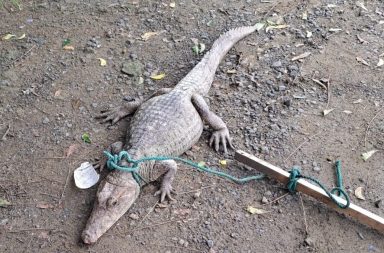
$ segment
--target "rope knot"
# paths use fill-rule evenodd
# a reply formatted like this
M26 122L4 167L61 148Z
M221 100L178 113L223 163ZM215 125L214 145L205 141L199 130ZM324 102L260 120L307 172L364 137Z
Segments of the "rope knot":
M299 179L303 177L301 174L300 169L296 166L291 169L293 170L290 170L290 176L288 184L287 182L287 187L290 192L292 193L296 192L297 182Z

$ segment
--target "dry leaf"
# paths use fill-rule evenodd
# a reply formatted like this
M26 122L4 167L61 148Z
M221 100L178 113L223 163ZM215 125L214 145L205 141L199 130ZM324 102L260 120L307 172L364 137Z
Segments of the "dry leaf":
M365 7L363 2L357 1L356 3L356 7L357 6L361 8L366 11L367 11L369 10Z
M24 39L26 36L25 32L24 34L23 34L17 38L15 39L19 40Z
M57 90L54 94L54 97L59 97L61 94L62 90L61 89Z
M259 31L265 26L265 23L256 23L254 26L258 32Z
M335 32L342 31L342 29L338 28L331 28L330 27L329 32Z
M325 116L334 110L336 108L330 108L332 109L327 109L323 110L323 116Z
M161 74L151 76L151 79L156 80L160 80L164 78L165 77L165 73L161 73Z
M356 59L358 62L363 64L367 66L370 66L369 63L367 63L364 59L360 57L356 57Z
M268 213L270 212L262 209L261 209L250 206L248 206L246 210L251 214L256 214L260 215L263 214Z
M365 198L363 194L363 189L365 188L361 187L358 187L356 188L354 193L357 198L361 200L365 200Z
M0 207L6 207L12 205L10 202L5 199L1 198L0 199Z
M191 213L191 209L185 208L178 208L180 209L173 210L173 214L180 216L186 216L190 214Z
M302 18L303 20L307 20L308 19L308 15L307 12L303 12L302 14Z
M367 161L372 155L378 151L380 150L372 150L370 151L364 153L363 152L361 156L364 161Z
M74 47L71 45L67 45L63 46L64 51L65 50L72 51L74 50Z
M206 163L204 161L200 161L198 164L199 167L205 167Z
M299 55L292 58L291 61L294 61L302 59L307 57L312 54L310 53L312 52L306 52L304 53L303 53Z
M168 5L172 8L175 8L176 4L175 2L172 2Z
M75 143L76 144L71 144L68 148L65 153L65 155L67 158L76 152L78 147L79 147L79 144Z
M279 25L273 25L267 26L266 31L267 32L268 32L273 29L283 29L289 27L289 25L283 24Z
M107 64L106 60L102 58L97 58L100 62L100 66L106 66Z
M42 202L40 204L39 202L36 206L37 208L44 209L50 209L55 207L51 204L46 203Z
M384 60L380 58L379 59L379 60L376 66L379 67L384 65Z
M352 102L354 104L358 104L363 102L363 100L362 99L358 99Z
M159 32L148 32L144 33L141 37L144 41L146 41L151 37L159 34Z
M16 35L12 34L7 34L3 36L2 39L3 40L8 40L14 37L16 37Z
M38 238L43 239L48 239L49 237L49 231L42 231L38 236Z
M232 70L227 70L228 75L229 74L233 74L237 73L236 69L230 69Z
M368 44L368 41L365 40L358 35L356 35L356 36L360 43L364 44Z

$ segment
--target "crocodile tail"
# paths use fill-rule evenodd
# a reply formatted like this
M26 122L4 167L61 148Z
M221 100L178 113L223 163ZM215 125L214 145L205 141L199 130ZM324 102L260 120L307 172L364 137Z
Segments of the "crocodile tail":
M202 64L207 64L211 67L216 69L221 61L227 53L237 42L253 32L257 29L256 25L254 26L248 26L236 28L230 30L221 35L214 43L210 51L206 53L206 54L201 61Z
M257 25L253 26L248 26L232 29L221 35L213 44L211 49L206 53L202 59L179 83L176 87L185 90L192 90L199 93L203 95L207 94L210 88L213 81L216 70L221 61L227 53L238 41L257 30Z

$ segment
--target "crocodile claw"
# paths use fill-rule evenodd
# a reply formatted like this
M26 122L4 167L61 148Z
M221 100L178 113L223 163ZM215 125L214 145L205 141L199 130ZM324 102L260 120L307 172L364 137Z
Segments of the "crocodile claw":
M232 145L232 141L229 135L229 132L227 128L225 128L213 132L209 142L209 145L212 147L214 144L214 148L217 153L219 150L220 142L223 147L224 153L227 153L227 144L230 148L234 149L234 146Z
M157 191L155 192L154 196L156 196L160 195L160 203L164 201L166 196L169 200L173 201L175 200L171 195L171 193L175 194L175 192L171 185L169 184L168 184L161 186L161 188Z
M105 122L111 121L112 123L112 125L116 123L121 119L130 114L130 111L128 110L123 106L120 106L113 109L103 112L95 117L95 118L102 119L101 123L107 123Z

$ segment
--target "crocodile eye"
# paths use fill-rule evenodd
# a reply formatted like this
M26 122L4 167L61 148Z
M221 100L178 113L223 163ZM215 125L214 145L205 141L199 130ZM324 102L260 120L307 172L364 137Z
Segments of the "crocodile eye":
M116 205L117 203L117 199L112 197L110 197L107 201L107 207L112 207Z

